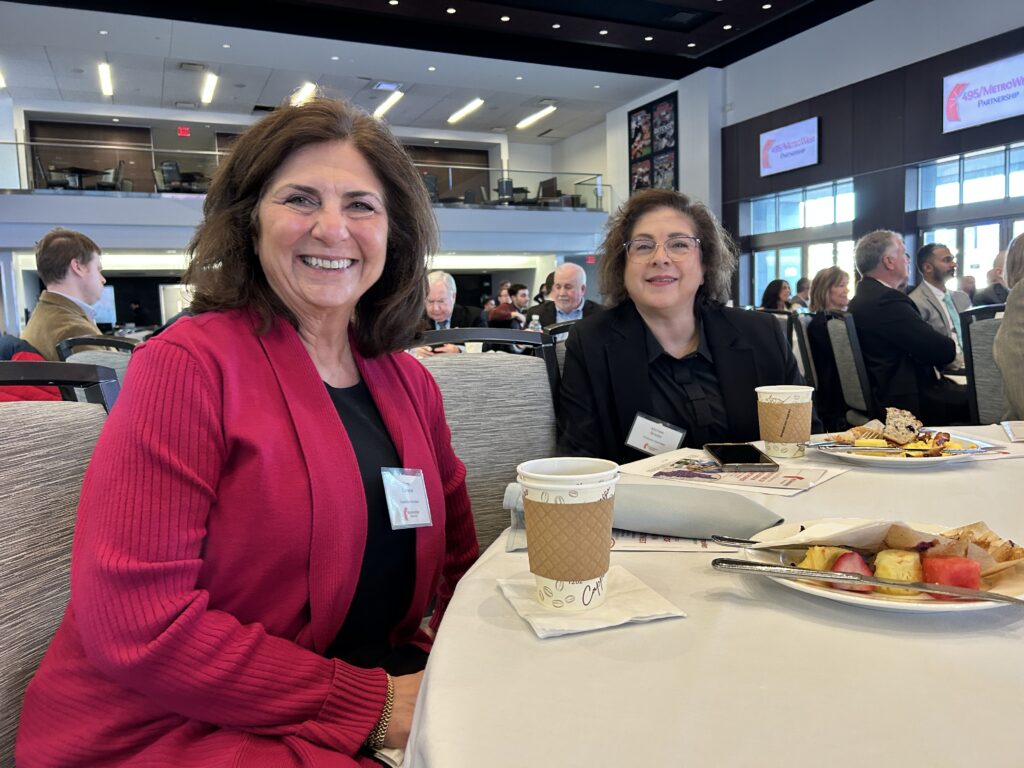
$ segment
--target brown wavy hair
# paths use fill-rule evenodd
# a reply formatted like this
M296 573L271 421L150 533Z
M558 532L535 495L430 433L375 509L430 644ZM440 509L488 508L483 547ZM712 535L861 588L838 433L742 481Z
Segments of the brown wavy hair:
M609 220L605 237L600 249L601 259L599 270L601 291L606 305L614 307L629 298L624 281L626 258L624 243L630 239L637 222L643 215L660 208L670 208L688 216L694 221L700 241L701 262L704 268L704 282L698 289L695 299L695 309L707 302L723 303L730 298L732 276L736 267L736 248L733 241L712 212L704 203L692 200L687 195L670 190L644 189L634 193Z
M427 260L437 249L437 227L427 192L407 153L384 124L349 103L317 97L299 106L282 106L241 135L213 178L204 205L204 217L187 249L191 260L182 280L193 288L192 310L200 312L249 307L261 319L260 333L267 332L275 316L282 316L298 329L298 320L269 285L253 246L259 231L258 206L269 180L294 152L306 146L333 141L349 141L368 162L382 186L389 223L385 267L379 280L358 300L354 316L354 338L360 354L370 357L410 347L424 310Z

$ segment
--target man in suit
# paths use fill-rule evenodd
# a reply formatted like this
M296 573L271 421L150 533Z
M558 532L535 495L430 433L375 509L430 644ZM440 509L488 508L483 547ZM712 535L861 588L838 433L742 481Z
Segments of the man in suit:
M426 313L424 319L425 330L444 330L452 328L486 327L486 322L480 309L456 304L456 284L452 275L442 271L434 271L428 274L428 291L426 299ZM463 347L452 344L446 344L435 347L417 347L414 353L421 357L437 354L450 354L464 352Z
M855 248L856 267L862 278L848 310L855 320L858 336L877 410L874 416L884 419L885 407L903 408L912 412L928 425L935 426L963 423L967 420L966 388L942 377L938 370L953 361L956 355L956 345L950 337L935 330L923 320L917 306L903 291L909 277L909 260L903 240L897 233L887 230L878 230L861 237Z
M937 331L953 339L956 346L956 355L953 362L945 367L947 372L961 372L964 368L962 332L959 314L970 308L971 304L970 298L964 292L946 289L946 282L955 275L957 262L947 247L936 242L921 247L916 256L916 264L922 280L909 295L911 299L917 306L924 321Z
M998 253L993 264L993 268L987 273L988 283L986 288L977 292L973 303L977 306L1006 303L1009 292L1005 276L1005 265L1008 251L1004 250Z
M528 318L536 315L541 325L546 326L559 322L581 319L603 309L599 304L585 298L586 288L586 271L578 265L570 263L563 263L554 271L554 279L549 300L529 308L525 313Z
M48 361L58 361L57 344L67 338L102 335L95 321L94 305L101 299L105 281L102 272L99 247L84 234L67 229L57 228L46 234L38 244L36 255L37 272L45 287L21 336Z

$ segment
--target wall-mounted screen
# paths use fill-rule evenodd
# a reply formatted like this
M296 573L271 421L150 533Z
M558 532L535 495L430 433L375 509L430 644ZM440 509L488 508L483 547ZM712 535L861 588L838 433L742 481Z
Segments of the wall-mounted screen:
M978 125L1024 114L1024 53L945 77L943 81L943 134Z
M815 117L760 134L760 176L762 177L807 166L818 164L818 118Z

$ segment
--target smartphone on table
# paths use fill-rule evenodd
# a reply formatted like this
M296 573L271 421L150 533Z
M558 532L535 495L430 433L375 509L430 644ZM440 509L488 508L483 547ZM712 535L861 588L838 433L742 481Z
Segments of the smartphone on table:
M747 472L773 472L779 469L778 464L750 443L708 443L703 446L704 451L712 458L722 471Z

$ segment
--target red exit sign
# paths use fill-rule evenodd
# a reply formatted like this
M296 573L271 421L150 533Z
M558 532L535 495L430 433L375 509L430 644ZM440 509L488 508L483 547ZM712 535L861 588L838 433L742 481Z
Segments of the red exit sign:
M177 126L177 137L191 137L191 131L190 127L186 126Z

